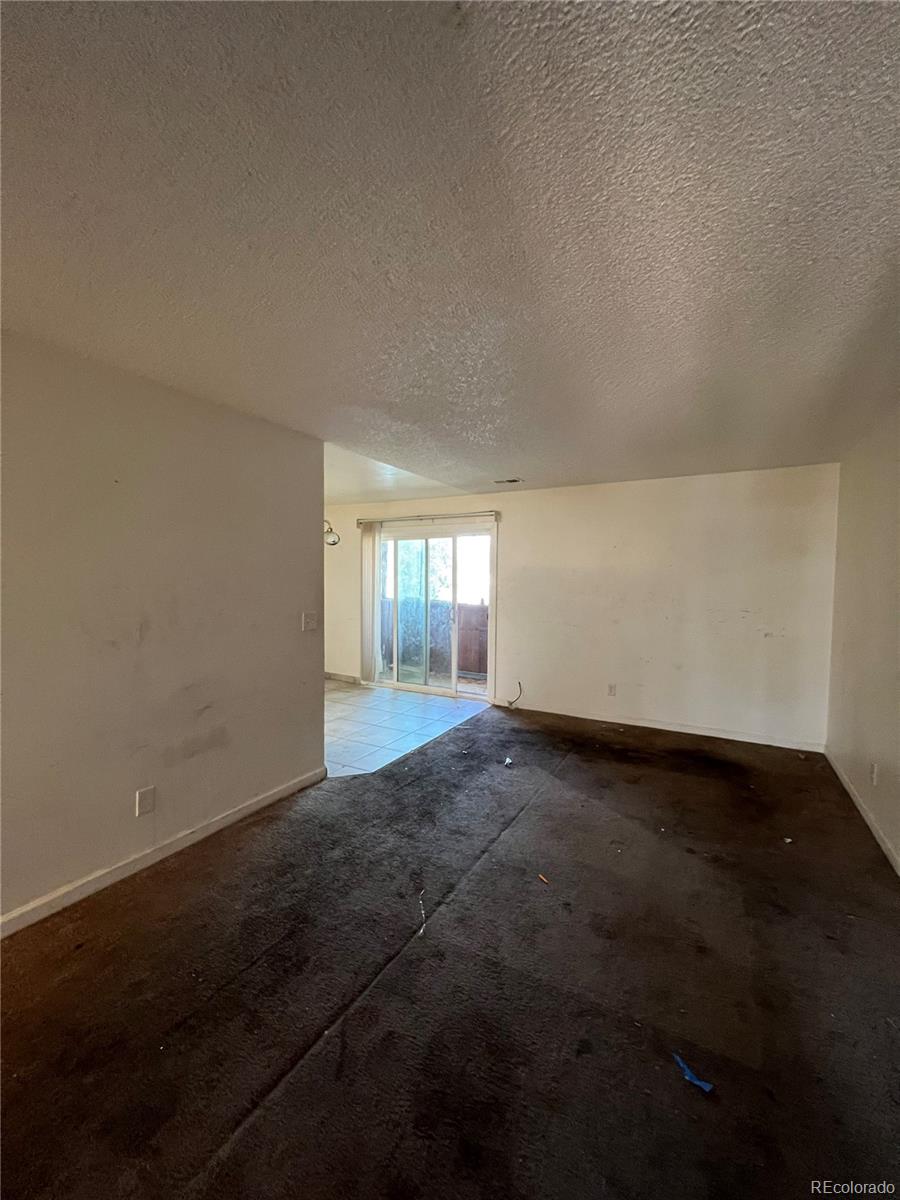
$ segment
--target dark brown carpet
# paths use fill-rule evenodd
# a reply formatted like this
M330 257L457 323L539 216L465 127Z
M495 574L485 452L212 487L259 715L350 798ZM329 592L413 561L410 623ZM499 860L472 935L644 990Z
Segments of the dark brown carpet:
M900 883L821 755L531 714L490 710L377 774L329 781L258 815L9 939L4 945L4 1196L88 1200L190 1196L199 1200L402 1200L798 1197L810 1194L810 1179L900 1180ZM671 1057L676 1052L715 1089L709 1096L685 1080ZM428 922L418 937L421 888Z

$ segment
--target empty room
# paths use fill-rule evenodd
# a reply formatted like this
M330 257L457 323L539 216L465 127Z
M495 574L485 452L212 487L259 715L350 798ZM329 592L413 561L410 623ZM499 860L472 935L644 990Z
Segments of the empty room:
M2 9L2 1193L11 1200L682 1200L895 1193L900 1186L900 13L897 3L136 2L7 2Z

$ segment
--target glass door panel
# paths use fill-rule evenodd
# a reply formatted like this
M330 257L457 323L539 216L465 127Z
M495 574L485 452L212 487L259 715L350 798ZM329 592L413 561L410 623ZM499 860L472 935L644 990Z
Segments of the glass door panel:
M428 539L427 563L428 567L428 627L427 650L427 682L429 686L445 689L453 689L453 636L454 618L453 595L453 561L454 539L450 537Z
M378 656L376 677L379 682L394 681L394 632L395 610L395 544L392 540L384 539L381 543L381 557L378 582L379 600L375 611L376 631L376 652Z
M483 696L487 691L488 653L488 623L489 619L491 538L489 534L462 535L457 538L457 571L458 691Z
M424 685L426 681L427 614L426 609L426 540L401 538L396 540L397 572L397 680L402 683Z

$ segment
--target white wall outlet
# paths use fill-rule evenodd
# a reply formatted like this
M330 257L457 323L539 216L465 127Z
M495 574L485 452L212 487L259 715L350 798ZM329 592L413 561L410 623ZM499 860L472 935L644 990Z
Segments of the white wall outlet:
M303 612L301 620L301 630L304 632L316 631L318 628L318 614L314 612Z
M873 761L870 765L869 770L870 783L872 787L877 787L878 781L878 763Z
M138 817L153 812L155 808L156 790L155 786L149 786L136 791L135 796L135 815Z
M616 684L611 682L608 686L608 697L616 697Z

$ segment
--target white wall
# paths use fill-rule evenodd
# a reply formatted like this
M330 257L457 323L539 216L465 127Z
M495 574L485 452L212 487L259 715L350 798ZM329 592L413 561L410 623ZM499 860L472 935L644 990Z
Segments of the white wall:
M497 697L509 700L523 681L522 708L715 733L768 743L818 748L825 745L838 473L836 465L816 466L387 504L328 507L327 514L342 537L341 545L326 552L326 669L337 674L360 674L360 552L355 517L499 509ZM616 698L606 695L609 683L616 683Z
M841 461L833 640L827 753L896 868L900 872L900 564L900 414L892 405ZM877 764L877 785L872 785L871 764Z
M3 911L5 932L168 852L164 844L256 798L313 780L323 766L321 634L300 634L299 613L322 608L322 444L313 439L24 339L4 335L3 678ZM157 787L156 812L138 819L133 813L136 787Z

